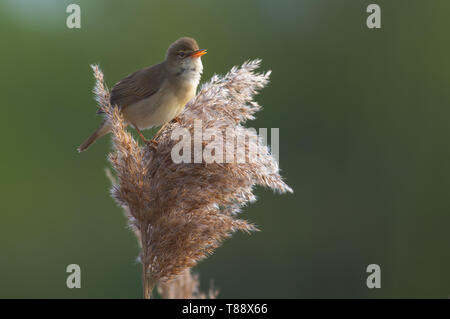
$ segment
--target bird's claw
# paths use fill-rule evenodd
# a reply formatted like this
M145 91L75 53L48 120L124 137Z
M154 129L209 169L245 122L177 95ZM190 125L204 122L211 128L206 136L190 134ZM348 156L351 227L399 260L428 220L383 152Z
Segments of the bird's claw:
M176 117L171 120L171 123L176 123L181 124L181 121L179 117L178 116Z
M158 143L156 140L152 139L151 140L147 140L145 141L146 145L150 148L153 148L155 150L157 149Z

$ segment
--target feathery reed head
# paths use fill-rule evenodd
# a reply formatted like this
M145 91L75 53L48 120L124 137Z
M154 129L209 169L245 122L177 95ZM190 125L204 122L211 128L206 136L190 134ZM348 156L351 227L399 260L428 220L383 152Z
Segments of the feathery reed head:
M233 141L241 136L251 136L253 132L241 124L254 117L254 113L261 108L253 99L254 95L268 83L270 72L259 74L254 72L261 60L255 60L233 68L224 76L214 76L187 105L176 121L171 122L164 126L156 138L158 144L156 149L139 145L128 131L119 109L110 105L107 90L103 83L103 75L97 67L93 67L97 83L94 91L100 106L112 124L113 152L108 156L117 176L117 182L112 188L112 196L126 211L131 225L141 242L140 260L143 266L144 278L151 287L155 282L169 280L185 272L220 246L221 242L237 230L248 232L256 230L255 225L236 217L242 207L255 199L253 189L255 185L265 186L280 192L292 192L291 188L284 183L279 173L278 164L259 137L244 139L243 150L233 143L229 145L229 135L233 136ZM201 131L211 137L211 141L201 141L200 152L206 152L213 144L216 153L223 149L234 151L236 156L225 162L208 162L204 159L195 163L195 153L188 156L192 161L176 163L173 159L173 151L180 139L174 132L187 132L190 136L195 135L195 126L201 120ZM244 154L246 161L240 163L237 159L239 152L246 152L255 147L259 150L257 156L251 160Z
M214 289L212 283L207 293L201 292L200 289L199 275L191 273L190 269L186 269L179 275L169 281L163 282L158 285L158 292L163 299L216 299L218 294L218 290Z

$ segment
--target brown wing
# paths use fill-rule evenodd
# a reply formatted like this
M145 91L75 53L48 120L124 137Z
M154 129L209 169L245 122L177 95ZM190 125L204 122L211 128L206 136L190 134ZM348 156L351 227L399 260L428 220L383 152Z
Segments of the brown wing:
M111 105L118 105L121 109L147 98L154 94L160 89L164 76L164 65L162 63L137 71L127 76L127 77L115 84L111 91L110 101ZM102 111L98 109L97 113L102 113Z

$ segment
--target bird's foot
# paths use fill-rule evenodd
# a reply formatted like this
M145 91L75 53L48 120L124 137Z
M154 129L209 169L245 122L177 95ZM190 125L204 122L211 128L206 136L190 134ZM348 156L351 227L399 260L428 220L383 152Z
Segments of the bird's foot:
M155 149L153 150L157 150L158 142L154 139L150 139L152 140L145 140L146 145L150 148Z
M181 124L181 121L179 117L178 116L176 117L171 120L171 123L176 123Z

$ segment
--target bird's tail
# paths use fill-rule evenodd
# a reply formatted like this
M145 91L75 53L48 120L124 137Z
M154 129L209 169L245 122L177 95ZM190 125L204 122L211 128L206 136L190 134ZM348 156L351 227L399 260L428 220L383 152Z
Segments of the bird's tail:
M88 149L96 140L105 135L111 131L111 127L109 123L105 120L95 132L90 136L77 148L78 152L82 152Z

